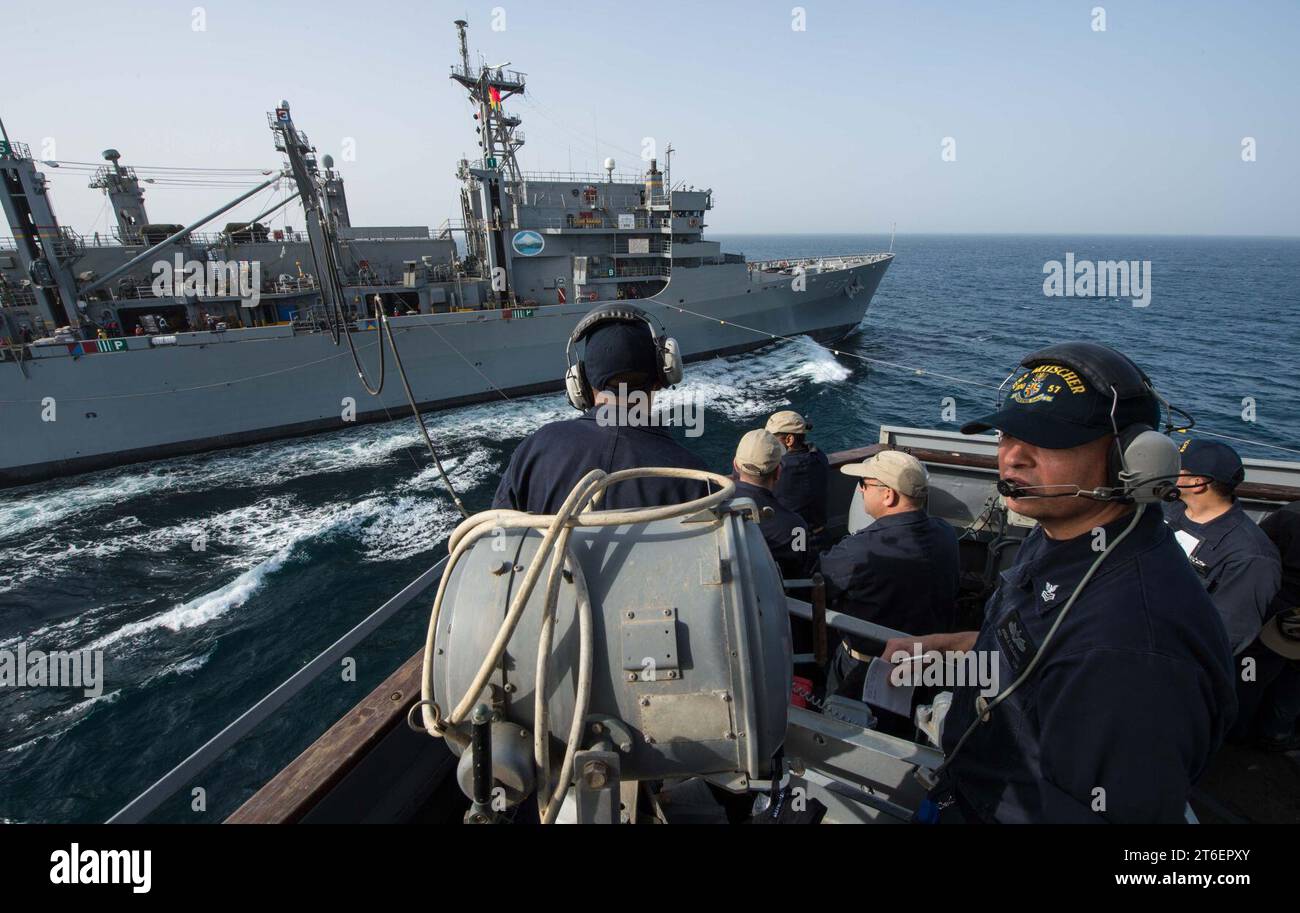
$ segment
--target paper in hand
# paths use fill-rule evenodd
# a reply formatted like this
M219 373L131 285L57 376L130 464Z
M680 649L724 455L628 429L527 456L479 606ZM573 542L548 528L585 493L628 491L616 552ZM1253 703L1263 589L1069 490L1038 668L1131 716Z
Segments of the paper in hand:
M906 717L910 716L914 685L894 685L889 678L895 667L893 663L876 656L871 661L864 680L862 700L874 707Z

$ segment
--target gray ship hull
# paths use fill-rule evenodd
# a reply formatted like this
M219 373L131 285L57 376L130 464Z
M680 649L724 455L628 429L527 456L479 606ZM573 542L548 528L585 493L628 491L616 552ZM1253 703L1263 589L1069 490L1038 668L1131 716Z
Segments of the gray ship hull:
M175 345L159 346L156 339L134 338L126 351L71 356L61 348L23 363L0 363L0 426L4 431L0 486L11 486L108 467L345 428L352 424L407 418L411 412L389 353L387 382L380 397L369 397L360 384L345 342L336 347L328 334L298 332L286 326L215 333L179 333ZM892 257L881 254L839 269L808 274L804 291L793 291L790 279L748 272L745 264L678 272L660 295L636 303L660 317L689 361L756 349L777 336L809 335L822 341L840 338L857 327ZM585 302L512 312L492 310L391 318L397 345L421 411L562 389L563 351L571 329L592 304ZM372 383L377 375L379 333L369 329L352 335Z

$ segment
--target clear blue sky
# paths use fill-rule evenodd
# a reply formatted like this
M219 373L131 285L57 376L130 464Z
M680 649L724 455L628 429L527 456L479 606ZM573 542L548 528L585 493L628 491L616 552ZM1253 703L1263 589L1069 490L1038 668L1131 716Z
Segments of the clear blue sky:
M341 163L356 224L437 224L456 211L455 161L475 148L467 104L446 74L457 55L453 18L469 18L471 50L529 73L530 102L507 104L524 117L525 169L595 169L606 155L635 168L643 136L674 144L673 178L715 189L718 206L708 223L717 232L888 232L1016 232L1300 235L1300 3L1294 2L878 2L805 1L807 31L792 31L791 2L485 3L222 0L120 4L65 0L30 5L6 21L6 88L0 108L11 137L39 148L52 137L58 159L96 161L105 146L121 148L128 164L186 166L279 166L263 116L283 96L320 150L339 156L344 137L355 138L356 160ZM102 195L85 187L84 176L49 169L61 220L84 232L105 225ZM154 221L186 221L234 193L154 188L147 198ZM1256 138L1258 161L1241 161L1241 141ZM943 138L956 140L956 162L941 161ZM1094 6L1106 8L1106 32L1092 30ZM192 30L193 8L206 10L206 31ZM505 9L505 30L491 30L493 7Z

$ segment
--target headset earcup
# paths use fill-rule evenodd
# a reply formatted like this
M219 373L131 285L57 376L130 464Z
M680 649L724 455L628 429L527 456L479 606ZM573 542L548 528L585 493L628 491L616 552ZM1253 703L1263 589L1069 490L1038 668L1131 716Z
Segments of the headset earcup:
M665 338L661 350L661 373L664 384L670 386L681 382L684 375L684 366L679 345L674 338Z
M1178 447L1169 437L1144 424L1140 423L1124 428L1118 442L1124 448L1122 466L1126 469L1125 478L1117 479L1131 500L1141 503L1177 500L1177 481L1181 460Z
M565 378L566 395L569 402L575 409L585 412L592 406L588 398L588 386L582 364L580 363L571 364L566 371Z
M1108 484L1112 487L1122 487L1125 483L1120 477L1120 473L1129 463L1127 452L1130 446L1138 436L1144 432L1154 430L1146 424L1138 423L1123 428L1115 441L1115 446L1109 449L1108 456Z

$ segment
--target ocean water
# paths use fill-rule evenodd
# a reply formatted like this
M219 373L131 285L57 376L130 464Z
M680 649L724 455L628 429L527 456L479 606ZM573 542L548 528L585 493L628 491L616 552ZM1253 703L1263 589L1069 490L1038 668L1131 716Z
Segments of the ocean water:
M410 418L330 434L117 469L4 492L0 504L0 649L103 649L107 684L98 698L56 689L0 689L0 821L104 820L440 557L457 516L430 463ZM1244 456L1300 460L1300 394L1293 376L1300 361L1300 240L1065 236L898 236L892 264L861 327L834 353L804 337L778 343L756 353L688 366L685 390L705 399L705 435L689 443L716 469L726 470L737 438L777 409L795 408L815 421L815 443L833 451L873 442L881 423L951 428L989 408L996 388L1024 354L1051 342L1081 337L1113 344L1143 365L1164 395L1193 414L1203 429L1252 441L1238 445ZM421 645L430 598L420 598L355 652L356 682L327 674L190 785L203 788L207 807L197 812L188 787L156 815L175 821L219 821ZM534 427L573 413L558 394L433 413L427 418L457 488L471 510L486 507L514 444ZM1054 298L1043 295L1044 264L1071 252L1077 260L1150 260L1152 298L1145 309L1118 298ZM724 249L760 259L884 250L890 239L877 236L723 236Z

